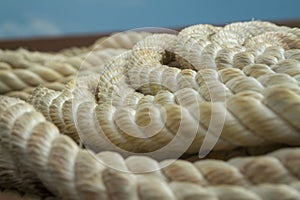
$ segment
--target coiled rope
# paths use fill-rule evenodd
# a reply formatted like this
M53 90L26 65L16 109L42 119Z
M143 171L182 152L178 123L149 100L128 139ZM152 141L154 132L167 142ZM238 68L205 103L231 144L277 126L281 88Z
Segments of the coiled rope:
M78 128L86 131L81 135L81 139L96 152L115 149L114 145L131 152L149 152L154 151L170 143L178 134L179 130L183 133L180 141L188 141L192 138L191 145L185 152L190 154L197 153L202 145L216 111L224 114L223 118L224 124L213 150L230 150L239 147L253 147L279 145L296 146L300 144L300 119L298 102L300 93L299 86L300 67L299 60L295 59L300 53L300 40L290 29L263 22L250 22L229 25L222 29L204 25L197 25L183 30L177 35L161 34L150 36L137 43L132 50L117 57L109 62L101 75L95 78L94 74L77 80L77 84L71 84L62 92L55 92L41 87L36 90L28 101L59 128L61 132L72 137L76 141L80 141ZM168 153L176 151L182 145L177 143L168 149ZM85 94L81 100L75 92L86 90ZM141 126L147 125L151 120L152 126L148 129L142 129ZM91 127L87 121L91 121L101 128ZM110 149L110 145L105 145L107 139L114 144ZM152 129L159 130L155 135L151 135ZM216 137L217 133L212 132L212 136ZM82 117L77 113L86 113ZM170 67L171 63L178 67ZM187 143L182 143L183 148Z
M226 162L219 160L205 160L192 163L181 160L174 160L169 166L159 169L166 162L171 162L167 160L160 163L148 157L135 156L125 159L113 152L102 152L98 154L79 148L70 138L60 134L57 128L45 118L30 105L21 100L7 97L1 97L0 105L1 149L1 156L6 158L1 164L1 185L16 187L20 189L33 191L44 195L44 186L54 194L65 199L149 199L153 198L172 199L184 199L191 195L195 198L205 197L209 199L225 199L224 195L233 199L296 199L300 197L299 177L300 149L296 148L278 150L265 156L241 158L235 158ZM98 160L112 164L116 169L104 165ZM138 174L132 174L118 170L128 170ZM138 172L146 170L151 172L139 174Z
M124 33L116 34L108 38L101 39L101 44L98 40L90 47L86 49L70 49L63 51L60 53L54 53L30 52L24 49L19 49L15 51L5 50L0 50L0 94L16 97L26 100L34 89L41 84L46 87L58 91L64 88L66 83L75 78L79 69L83 70L88 68L90 70L96 67L99 72L103 64L112 57L124 52L127 48L131 48L134 44L148 35L152 35L149 33L128 32L127 34Z
M12 188L46 197L52 194L62 199L209 199L213 200L268 199L300 199L300 125L300 86L300 30L282 27L266 22L231 23L223 28L206 25L196 25L182 30L177 36L168 34L157 34L151 35L140 41L127 51L122 51L120 55L112 59L99 69L89 66L72 81L65 85L63 91L55 91L43 86L37 87L27 101L0 95L0 187L5 188ZM263 155L231 158L227 161L206 159L193 163L182 160L175 160L177 151L188 154L197 154L209 133L211 137L209 142L217 141L212 152L222 151L226 154L239 148L254 148L281 149ZM146 156L130 156L126 158L115 152L107 152L112 149L124 155L124 151L147 154L159 150L177 138L176 142L158 156L166 160L158 161ZM209 129L214 116L222 116L223 122L219 136L216 129ZM92 150L83 149L77 145L80 140ZM29 72L34 69L26 68Z

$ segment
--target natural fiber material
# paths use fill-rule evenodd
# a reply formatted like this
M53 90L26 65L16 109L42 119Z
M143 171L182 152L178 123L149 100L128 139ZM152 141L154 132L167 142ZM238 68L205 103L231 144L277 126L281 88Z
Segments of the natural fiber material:
M191 154L198 152L212 121L225 121L214 150L230 150L240 147L250 147L280 145L296 146L300 144L299 86L300 80L299 61L296 57L300 55L300 38L293 34L293 30L286 27L279 27L269 23L261 22L250 22L227 25L224 29L205 25L198 25L187 28L180 32L178 36L167 34L154 34L137 43L132 50L122 54L108 63L102 74L98 76L92 73L76 80L77 84L71 84L63 91L56 94L52 91L39 87L28 101L58 127L61 132L72 137L75 141L79 141L79 134L85 145L90 147L96 152L106 150L115 150L115 147L106 146L103 141L108 140L120 148L132 152L151 152L159 149L171 142L181 132L181 140L169 148L167 158L173 152L186 147L186 140L192 144L185 152ZM102 128L92 127L87 121L97 124ZM151 121L150 129L141 128ZM152 129L160 131L151 137ZM212 131L212 137L217 137L219 133ZM77 92L85 94L81 99ZM77 131L86 130L80 135ZM86 113L82 117L77 113ZM144 140L143 135L147 136Z
M186 161L167 160L159 163L150 158L134 156L124 160L120 155L110 152L103 152L96 155L83 149L79 149L75 143L66 136L60 135L56 127L48 121L30 105L20 100L6 97L0 97L1 154L6 156L5 162L1 164L2 177L11 177L12 187L18 185L18 189L29 190L43 193L42 184L54 194L66 199L109 199L113 198L122 199L130 199L135 198L139 199L164 198L170 199L185 198L191 194L198 198L205 196L209 199L224 199L223 195L237 199L245 198L252 199L289 199L296 199L300 197L299 182L300 174L299 170L300 154L300 148L283 149L264 156L232 159L227 162L215 160L207 160L199 161L193 164ZM130 174L119 170L128 170L139 174ZM165 166L167 162L172 163L160 170L160 166ZM109 163L109 168L100 162ZM8 186L8 182L0 184ZM141 174L145 169L148 173Z
M84 70L89 69L89 71L93 70L100 72L103 65L107 60L125 51L126 48L130 48L137 42L151 33L143 32L128 32L128 34L122 33L108 38L104 38L100 41L96 41L91 47L84 49L66 49L59 54L55 53L30 52L24 49L20 49L15 51L5 50L0 50L0 94L4 94L8 96L17 97L25 100L37 86L42 85L47 88L59 91L63 89L66 83L75 78L79 69Z
M282 27L266 22L248 22L227 25L223 28L206 25L198 25L186 28L177 35L165 34L141 34L136 38L126 40L126 34L115 35L116 40L108 40L108 46L100 45L91 57L84 57L89 53L84 50L72 50L52 56L59 56L69 64L69 58L84 62L74 69L72 81L67 84L60 82L65 87L54 91L46 84L59 82L58 79L43 82L46 86L31 85L27 83L21 88L11 86L10 92L26 90L28 86L36 89L27 101L0 95L0 187L19 190L47 198L52 195L62 199L155 199L262 200L300 199L300 83L300 30ZM4 56L5 63L13 62L12 66L24 66L29 63L43 63L47 69L57 72L56 65L45 65L48 54L42 55L39 62L39 54L21 51L21 57L26 59L20 61ZM193 163L185 160L176 160L181 152L183 158L210 150L208 144L212 144L212 152L208 155L230 160L205 159ZM35 73L36 68L24 67L28 73ZM147 156L127 156L130 152ZM91 150L83 148L77 143L82 143ZM58 59L58 66L65 62ZM3 77L9 77L5 70ZM3 81L4 86L11 83ZM109 55L118 55L112 59Z
M130 49L138 42L146 37L153 34L144 31L140 31L136 30L138 31L129 31L118 33L113 34L107 37L100 38L100 39L95 42L92 46L92 49L95 50L103 50L111 48L112 49Z

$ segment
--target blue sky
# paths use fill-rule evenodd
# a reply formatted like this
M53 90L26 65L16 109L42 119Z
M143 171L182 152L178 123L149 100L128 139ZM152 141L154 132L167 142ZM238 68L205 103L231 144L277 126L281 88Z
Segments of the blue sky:
M126 30L134 28L149 27L162 27L166 28L186 26L191 24L202 23L222 24L237 21L242 21L254 19L266 20L277 19L291 19L300 18L300 0L198 0L184 0L180 1L174 0L50 0L0 0L0 39L15 38L34 37L92 33L120 30Z

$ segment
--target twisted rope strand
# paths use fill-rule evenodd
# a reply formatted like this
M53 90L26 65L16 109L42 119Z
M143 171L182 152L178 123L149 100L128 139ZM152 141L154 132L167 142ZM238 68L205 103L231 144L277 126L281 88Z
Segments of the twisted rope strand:
M300 160L300 149L296 148L279 150L264 156L232 159L227 162L215 160L207 160L199 161L193 164L189 162L181 160L174 161L166 160L160 163L150 158L137 156L130 157L124 160L120 155L110 152L102 152L96 155L80 148L69 138L59 134L55 126L48 122L28 104L20 100L7 97L1 97L0 105L1 125L1 150L6 149L7 155L18 156L15 160L22 172L31 174L31 178L38 177L49 190L60 197L67 199L119 198L126 199L135 198L140 199L158 197L167 197L171 199L179 199L183 196L193 194L193 190L197 191L194 195L205 195L210 198L223 199L223 195L242 197L247 197L251 199L284 199L288 198L296 199L300 196L300 191L293 187L292 183L297 183L300 178L299 166ZM177 191L179 186L184 186L189 192L182 193ZM20 105L28 107L28 111L14 109ZM12 145L21 143L28 145L21 145L17 148L6 148ZM117 170L129 170L139 174L128 174ZM151 171L156 169L156 171L144 174L137 173L144 170ZM27 117L39 120L32 124L26 122L34 122ZM103 165L100 161L108 163L110 167ZM22 126L17 123L8 124L13 121L20 122ZM172 163L166 167L164 167L167 162ZM274 193L280 196L274 198ZM260 176L256 175L260 170ZM31 181L26 184L33 184ZM6 137L11 138L6 141ZM160 171L159 166L163 167ZM25 116L21 114L26 112ZM19 131L15 131L18 127ZM293 162L289 162L292 158Z
M0 96L0 187L16 189L36 194L46 198L51 194L59 198L68 199L188 199L251 199L255 200L268 199L300 199L300 124L300 70L300 38L299 29L280 27L270 23L253 21L244 23L233 23L222 28L209 25L195 25L182 30L178 35L129 32L115 35L105 41L101 41L86 49L75 49L59 54L51 54L19 50L15 52L0 50L0 94L11 95L27 98L30 93L27 103L19 99ZM182 160L174 160L180 154L185 158L198 152L204 144L204 151L215 139L216 143L210 156L230 159L226 161L211 159L200 160L194 163ZM214 122L223 123L219 135L216 127L210 127ZM83 143L89 150L80 148L76 143ZM131 152L147 156L129 156ZM243 155L261 154L265 155L237 157ZM92 53L86 51L96 48Z
M123 82L117 86L123 89L118 92L114 89L119 80L122 80L123 74L126 70L123 66L127 56L123 57L121 56L107 65L114 67L110 70L106 71L98 84L99 92L98 90L99 98L104 100L98 106L92 98L89 100L85 99L84 102L91 101L81 110L90 110L91 113L87 119L93 119L93 112L97 116L97 120L91 120L102 127L102 130L91 127L86 127L87 120L82 121L82 130L87 129L83 135L85 144L92 146L94 151L99 151L107 149L114 149L114 147L108 148L102 140L107 141L107 137L112 142L123 149L137 152L151 151L159 148L170 142L177 130L173 125L165 128L162 132L151 139L144 140L131 137L127 133L131 133L140 134L141 130L138 126L145 124L149 111L153 110L153 101L149 99L149 103L143 104L145 98L141 95L132 91L132 89L120 86ZM250 91L258 91L264 94L265 89L260 86L259 90L247 87L253 85L254 77L248 80L253 80L246 85L243 78L237 83L232 82L237 78L234 78L230 75L229 78L223 77L228 80L226 85L237 85L233 87L241 88L237 95L229 96L227 106L225 107L226 113L224 128L215 149L231 149L237 146L269 145L275 143L284 143L290 145L297 145L299 140L298 129L286 121L286 117L283 119L279 116L274 119L274 115L280 115L282 112L276 112L276 103L270 107L264 97L253 93L244 94L246 89ZM200 108L200 114L193 114L191 115L197 123L199 116L208 116L200 119L201 124L198 125L194 123L186 127L193 127L197 126L200 128L191 147L187 152L192 153L197 152L204 138L205 133L208 127L209 127L211 108L206 108L206 104L200 102L192 107L188 104L181 104L181 108L189 110L190 114L196 110ZM64 133L64 121L68 122L71 132L66 134L70 135L78 142L78 134L74 125L70 125L74 122L73 115L81 112L68 109L61 113L59 108L56 112L52 112L52 116L59 121L55 124L60 127L60 131ZM136 45L136 49L143 49L138 54L144 51L144 46L149 51L155 53L152 48L159 49L157 42L159 38L171 37L158 45L162 46L159 51L172 47L167 47L170 39L173 41L174 36L162 35L158 36L154 35ZM179 116L184 112L179 110L174 106L179 102L173 101L173 107L169 101L168 106L170 111L166 120L174 124L172 116ZM224 69L220 71L227 70L227 74L239 74L246 76L237 69ZM123 109L105 108L105 101L113 101L113 105ZM176 92L174 99L178 99L185 93L190 96L187 89L182 92ZM143 62L143 54L137 58L134 50L134 63L138 63ZM207 75L207 78L198 79L199 85L205 84L205 80L210 79L210 71ZM130 109L124 109L124 103L129 101L135 104L130 103ZM248 112L249 108L254 112L246 113L246 118L242 117L244 110ZM116 94L112 100L112 93L117 93L121 101L115 99ZM153 119L160 119L160 114L153 114ZM268 105L268 107L256 100L257 97ZM71 104L69 97L67 101L63 99L57 102L69 102ZM134 147L129 143L138 143L139 147ZM69 90L66 93L58 96L64 97L65 95L69 96ZM257 122L261 123L265 123L265 126L257 126ZM107 90L107 84L111 85L112 90ZM289 95L289 99L298 97ZM291 116L289 121L293 121L295 118ZM143 77L138 80L145 80L148 78ZM285 106L291 105L287 100ZM132 113L132 108L138 109ZM275 87L273 94L277 94ZM256 109L263 111L257 113ZM131 82L138 83L135 79ZM178 77L171 74L170 77ZM231 87L231 91L237 91ZM106 76L110 76L105 79L102 78ZM218 78L213 80L219 82ZM221 105L220 109L225 110ZM47 116L50 113L43 113ZM186 119L190 118L185 114ZM206 73L201 73L203 77ZM154 91L151 87L149 91ZM109 115L110 120L106 120ZM133 116L129 118L123 116ZM111 79L115 82L110 83ZM133 96L138 98L131 99ZM250 96L255 98L248 99ZM169 92L168 95L174 95ZM160 99L155 96L154 99ZM201 106L197 109L195 106ZM174 114L176 109L178 113ZM123 125L123 128L117 125ZM294 85L295 81L290 84ZM282 85L280 81L278 85ZM203 99L201 95L199 99ZM133 75L138 74L134 72Z
M66 51L66 54L72 54L70 55L55 54L35 52L30 52L24 49L18 49L17 51L1 50L0 53L0 94L16 97L26 100L33 90L36 87L41 84L48 88L56 90L62 90L67 82L74 78L78 70L91 72L93 70L98 73L101 71L100 65L104 63L109 59L125 51L125 48L131 48L131 46L149 34L145 32L137 33L139 32L130 32L126 33L118 34L101 42L95 42L88 50L84 50L74 53Z

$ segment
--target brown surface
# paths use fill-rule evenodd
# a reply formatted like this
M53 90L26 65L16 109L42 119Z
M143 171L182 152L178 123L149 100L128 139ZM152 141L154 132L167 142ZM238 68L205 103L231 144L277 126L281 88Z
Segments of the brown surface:
M58 37L39 38L35 39L22 39L8 40L4 40L0 41L0 49L17 49L21 47L23 47L27 49L39 51L57 51L66 48L74 46L80 47L83 46L89 46L99 38L107 35L109 34L95 34L91 35L68 36Z
M100 33L98 34L80 35L74 36L52 37L44 38L24 39L4 40L0 41L0 49L16 49L21 47L26 48L30 50L45 51L57 51L66 48L74 46L80 47L83 46L88 46L90 45L99 38L105 36L109 35L111 33ZM292 19L294 20L279 21L275 21L273 22L279 25L283 25L293 27L300 27L300 19ZM179 28L175 30L180 30L180 28Z

